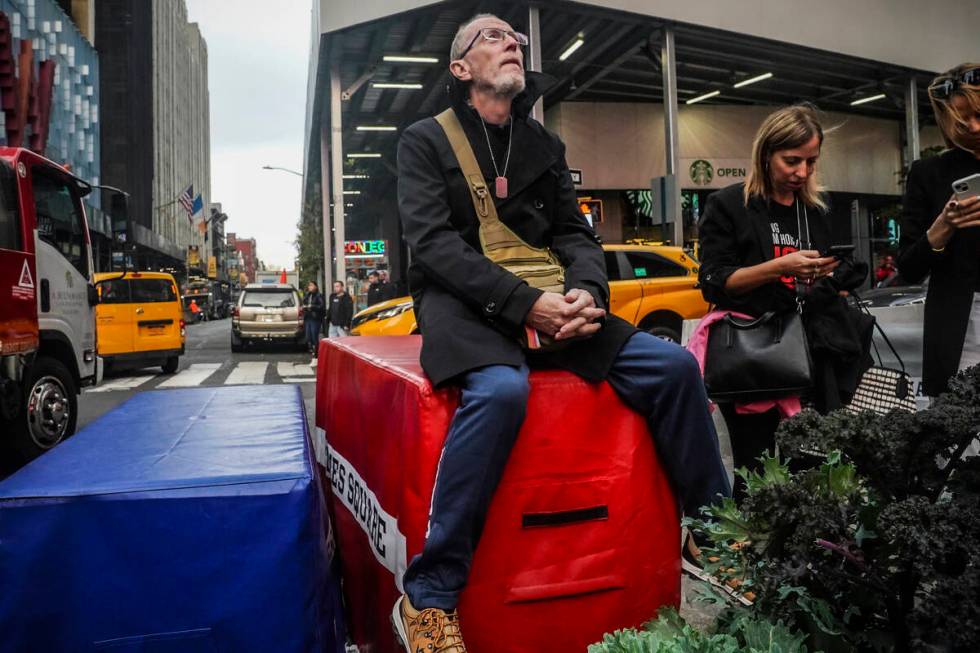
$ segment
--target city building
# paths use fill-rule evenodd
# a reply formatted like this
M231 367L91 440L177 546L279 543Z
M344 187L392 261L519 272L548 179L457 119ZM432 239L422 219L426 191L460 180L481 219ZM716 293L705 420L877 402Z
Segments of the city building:
M209 218L210 190L210 146L207 47L196 23L188 23L185 0L96 0L95 33L103 64L102 93L106 99L103 119L114 127L103 134L103 176L105 183L129 192L129 224L116 224L116 231L138 248L138 265L149 268L172 267L185 274L193 251L204 252L206 230L199 226ZM191 203L200 195L199 209L191 218L178 200L182 193L192 186Z
M374 5L347 0L314 0L306 125L304 218L322 221L331 273L351 278L349 243L376 240L388 243L378 267L389 267L395 279L402 275L409 259L401 236L394 188L398 134L412 123L447 108L448 51L459 24L478 12L493 12L530 37L524 64L555 79L533 115L562 138L582 203L603 208L596 229L608 243L635 238L689 244L697 241L697 217L711 191L744 179L754 134L763 117L775 107L807 100L821 109L828 132L819 166L831 197L835 240L858 243L858 257L870 261L897 243L895 208L901 197L902 171L924 148L941 144L925 89L934 74L963 61L980 60L980 41L970 20L936 20L936 16L961 16L965 4L956 0L939 0L928 5L871 0L860 4L834 0L817 5L801 0L748 5L723 0L644 2L636 0L594 0L553 2L450 0L423 3L398 0Z
M225 236L225 225L229 216L223 212L221 203L212 203L209 208L208 230L209 250L211 259L215 263L208 263L208 276L219 281L229 281L226 237Z
M237 268L240 276L240 281L247 283L255 283L255 272L262 267L257 259L256 246L256 240L253 238L246 239L242 238L238 238L234 232L229 232L226 236L227 244L237 252L241 257Z

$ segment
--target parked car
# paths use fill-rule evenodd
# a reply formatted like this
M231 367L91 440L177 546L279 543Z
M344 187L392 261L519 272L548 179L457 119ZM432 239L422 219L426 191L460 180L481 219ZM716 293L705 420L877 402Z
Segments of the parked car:
M610 312L655 335L680 343L683 319L700 319L708 310L708 305L704 300L697 285L698 262L680 247L633 245L603 245L610 290ZM374 305L356 314L352 322L352 335L403 335L419 333L410 296L404 296Z
M96 309L97 338L98 352L108 366L142 367L152 365L160 365L165 373L174 373L178 370L179 358L185 352L186 328L176 282L171 274L156 272L128 272L123 275L117 272L97 273L94 278L100 294L100 301Z
M283 342L303 346L305 342L303 323L303 311L298 293L291 284L248 284L241 293L237 304L232 310L231 349L234 353L242 351L245 345L256 342Z

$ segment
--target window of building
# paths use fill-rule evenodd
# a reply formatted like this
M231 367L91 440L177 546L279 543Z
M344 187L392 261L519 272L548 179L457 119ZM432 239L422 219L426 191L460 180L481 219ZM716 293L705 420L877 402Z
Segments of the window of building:
M33 169L33 185L38 234L40 238L58 250L84 276L88 276L87 251L85 237L85 228L78 202L72 189L67 181L48 174L38 167Z
M637 251L628 251L624 253L636 279L657 278L676 276L686 276L688 271L683 266L651 252Z

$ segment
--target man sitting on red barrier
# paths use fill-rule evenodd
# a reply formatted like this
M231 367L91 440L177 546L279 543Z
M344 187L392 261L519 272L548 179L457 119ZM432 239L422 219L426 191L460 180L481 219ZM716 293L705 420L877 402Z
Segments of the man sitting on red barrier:
M608 381L624 402L647 419L659 456L685 515L697 515L700 507L730 495L730 485L722 463L698 365L683 348L637 330L627 322L606 313L610 298L600 240L580 213L561 141L528 115L544 89L544 75L524 72L522 49L528 38L494 15L481 14L461 25L452 44L450 98L455 120L447 114L420 121L403 132L398 149L398 199L405 237L412 252L409 280L422 339L421 364L434 386L451 381L461 386L461 400L447 436L437 473L423 552L412 560L404 576L405 595L396 602L391 619L407 651L465 652L455 607L465 583L491 500L523 420L529 391L528 364L564 368L592 382ZM509 261L489 258L500 242L481 230L481 222L511 235L507 245L561 264L560 285L547 286ZM472 151L466 159L459 128ZM494 178L492 198L484 180ZM478 164L483 174L465 174ZM555 417L561 419L562 406L555 405Z

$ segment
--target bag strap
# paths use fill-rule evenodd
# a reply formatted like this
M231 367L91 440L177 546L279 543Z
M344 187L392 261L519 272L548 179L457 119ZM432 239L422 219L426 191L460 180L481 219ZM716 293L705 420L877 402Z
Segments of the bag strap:
M451 107L434 117L445 132L470 189L471 196L477 216L482 224L499 222L499 218L493 201L489 193L483 174L475 157L473 150L453 108Z
M903 373L907 372L905 366L900 356L885 332L867 306L862 304L862 300L855 290L849 291L857 302L860 309L872 318L875 327L898 362ZM878 358L879 366L884 367L880 353L872 338L872 345Z

